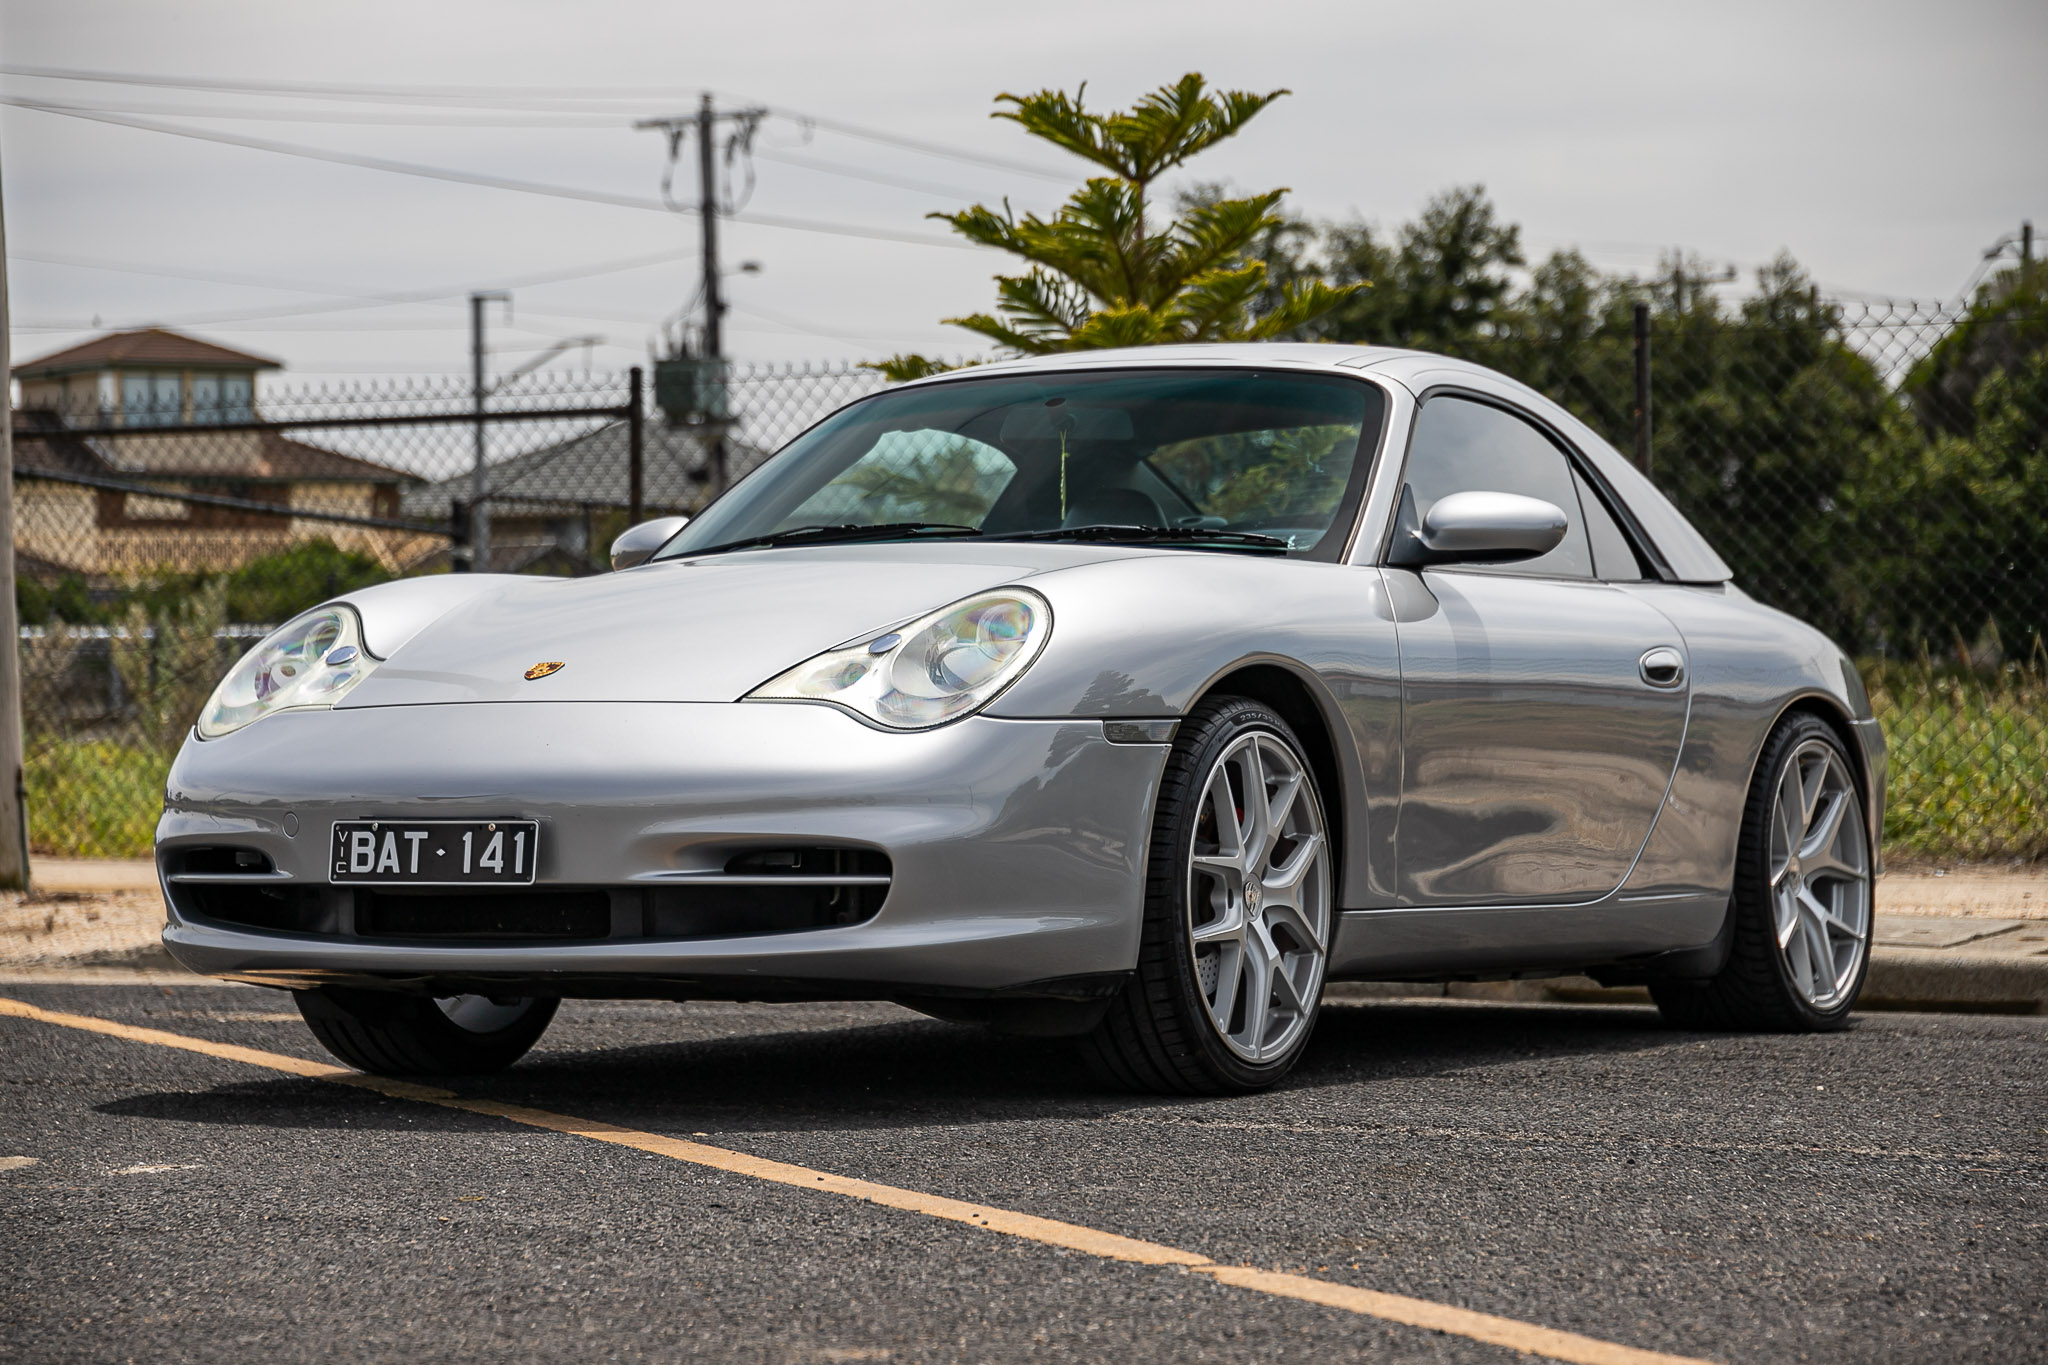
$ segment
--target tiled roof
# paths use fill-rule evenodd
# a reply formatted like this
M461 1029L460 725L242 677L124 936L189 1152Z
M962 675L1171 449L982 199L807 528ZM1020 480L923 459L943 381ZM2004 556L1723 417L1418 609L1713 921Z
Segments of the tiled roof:
M226 457L218 438L206 433L180 434L175 427L142 429L131 435L85 438L70 434L61 419L46 411L28 410L14 413L14 465L23 475L42 470L113 477L176 475L185 478L217 478L239 481L308 481L398 483L416 481L416 476L374 462L296 441L269 430L257 432L256 458Z
M238 351L164 329L153 328L103 335L55 353L14 366L12 372L15 377L34 377L43 374L122 365L276 369L281 362Z
M299 481L310 480L393 482L417 482L417 476L374 462L292 440L270 431L261 432L263 450L261 477Z
M615 420L585 435L493 463L489 475L493 506L499 515L547 515L593 505L623 508L629 506L629 428L624 420ZM703 496L708 455L707 443L692 429L672 429L653 419L643 427L643 503L649 510L690 507ZM445 517L451 500L469 499L470 474L466 472L413 488L404 495L406 516ZM733 472L750 468L764 456L758 449L728 436L728 463Z

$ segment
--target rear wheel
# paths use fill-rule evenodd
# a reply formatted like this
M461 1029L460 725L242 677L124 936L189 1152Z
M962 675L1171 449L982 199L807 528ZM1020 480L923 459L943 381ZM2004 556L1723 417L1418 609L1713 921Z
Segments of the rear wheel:
M1272 1085L1290 1070L1303 1052L1317 1016L1333 919L1331 861L1324 813L1300 743L1279 715L1245 698L1219 698L1199 706L1181 725L1164 774L1148 863L1145 913L1137 971L1083 1046L1096 1069L1120 1087L1179 1093L1245 1092Z
M499 998L468 994L441 998L340 988L293 992L303 1018L323 1046L339 1060L361 1071L379 1075L482 1074L507 1068L531 1048L551 1022L560 1001L550 998Z
M1711 979L1652 981L1651 993L1667 1021L1693 1028L1811 1031L1843 1027L1865 978L1872 921L1872 849L1860 791L1847 752L1831 727L1817 717L1803 713L1786 718L1767 740L1745 810L1733 903L1732 945L1725 965Z

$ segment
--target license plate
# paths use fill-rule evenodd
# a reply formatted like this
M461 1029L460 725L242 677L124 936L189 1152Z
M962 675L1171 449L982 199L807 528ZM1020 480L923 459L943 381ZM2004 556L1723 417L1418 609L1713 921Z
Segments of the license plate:
M457 821L352 821L333 824L329 880L333 883L433 885L524 885L533 883L538 841L538 824L532 821L463 822Z

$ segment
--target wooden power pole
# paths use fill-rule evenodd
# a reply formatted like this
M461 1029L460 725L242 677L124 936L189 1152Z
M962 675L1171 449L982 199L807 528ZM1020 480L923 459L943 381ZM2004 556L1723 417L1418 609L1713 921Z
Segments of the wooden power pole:
M0 548L0 629L0 698L0 888L27 890L29 880L19 648L19 624L16 603L11 432L12 428L10 326L5 259L4 201L0 201L0 383L6 386L0 393Z

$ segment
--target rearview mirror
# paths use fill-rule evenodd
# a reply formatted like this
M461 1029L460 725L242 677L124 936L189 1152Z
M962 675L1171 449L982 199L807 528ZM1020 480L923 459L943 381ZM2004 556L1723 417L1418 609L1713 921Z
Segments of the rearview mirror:
M646 563L659 548L684 528L689 521L688 517L677 515L648 520L627 529L613 541L610 550L611 569L620 570Z
M1436 500L1417 528L1414 520L1412 494L1404 489L1401 516L1391 559L1394 564L1413 566L1452 563L1506 563L1530 559L1549 552L1562 542L1568 526L1566 515L1556 504L1526 496L1492 491L1463 491Z

